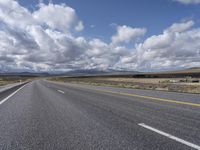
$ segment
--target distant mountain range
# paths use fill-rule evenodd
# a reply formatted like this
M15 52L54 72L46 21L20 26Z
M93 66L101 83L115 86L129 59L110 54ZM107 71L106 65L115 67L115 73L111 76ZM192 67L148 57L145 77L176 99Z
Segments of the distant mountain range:
M0 76L50 76L50 74L46 72L0 72Z
M125 71L119 70L121 71L117 70L105 70L107 71L99 70L92 69L90 70L76 70L64 72L60 73L62 72L0 72L0 76L37 76L41 77L50 76L88 76L93 75L91 76L100 75L122 75L135 74L140 72L134 71Z
M0 72L0 76L31 76L40 77L57 76L91 76L115 75L129 75L152 74L169 74L186 73L200 73L200 67L193 67L195 68L191 68L180 70L170 71L152 72L143 72L133 71L115 70L111 70L113 69L107 70L99 70L93 69L83 70L85 69L80 70L76 70L64 72Z
M69 71L62 74L62 75L71 76L88 76L93 75L91 76L100 75L124 75L133 74L137 74L140 72L134 71L130 71L114 70L107 70L105 71L101 70L97 70L91 69L93 70L79 70Z

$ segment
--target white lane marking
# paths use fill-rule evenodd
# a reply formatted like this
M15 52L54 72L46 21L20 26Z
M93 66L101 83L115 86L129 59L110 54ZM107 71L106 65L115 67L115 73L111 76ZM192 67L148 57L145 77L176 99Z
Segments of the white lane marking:
M64 91L58 90L57 91L63 94L66 93Z
M26 83L25 85L24 85L11 94L5 98L1 101L0 100L0 105L4 103L6 101L13 96L19 91L27 85Z
M154 128L147 125L143 123L142 123L138 124L138 125L150 130L162 135L174 140L188 146L198 150L200 150L200 146L194 144L179 138L167 133Z

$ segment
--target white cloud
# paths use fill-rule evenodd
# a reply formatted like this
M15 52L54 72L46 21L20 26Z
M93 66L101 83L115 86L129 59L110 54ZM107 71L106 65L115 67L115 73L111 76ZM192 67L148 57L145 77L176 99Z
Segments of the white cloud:
M193 26L194 22L193 21L189 21L187 22L179 23L175 23L171 26L168 29L164 30L163 34L158 35L154 35L146 39L143 44L143 48L147 50L156 49L161 49L169 47L171 44L177 40L176 37L176 36L180 36L181 35L180 33L188 30Z
M183 32L189 29L194 25L194 21L191 20L186 22L180 23L175 23L170 27L165 31L167 32Z
M60 5L49 3L48 5L42 4L40 5L40 9L34 12L33 15L34 19L35 19L39 22L45 25L45 24L49 26L50 28L63 31L66 32L70 32L71 28L75 27L74 29L78 31L80 31L84 29L83 24L82 22L78 20L78 18L74 9L65 5Z
M200 28L193 27L194 23L193 21L188 21L179 23L175 23L168 28L164 30L162 34L158 35L153 35L149 37L142 42L138 43L136 39L145 34L146 30L145 28L133 28L126 26L118 26L117 31L112 37L112 42L108 43L96 38L88 40L85 37L75 36L74 32L82 30L84 27L81 20L79 20L74 9L66 5L50 4L46 5L41 3L37 11L31 12L25 8L19 5L17 1L11 0L0 0L0 71L28 70L41 71L54 71L74 69L127 69L132 70L137 69L144 70L184 67L192 67L200 65ZM134 45L130 49L130 42Z
M175 1L185 4L200 4L200 0L175 0Z
M19 5L17 1L9 0L0 0L0 20L11 26L19 28L26 28L26 26L31 25L35 23L35 21L32 17L32 14L25 8Z
M82 22L83 21L79 21L77 25L75 26L75 30L78 31L82 31L84 28L84 26Z
M116 35L112 36L112 43L115 44L121 43L124 42L128 43L129 42L145 34L146 33L146 29L144 28L134 28L124 25L123 26L119 26L117 27L117 31Z
M194 24L192 20L187 22L181 23L176 23L174 24L163 32L163 34L157 35L152 36L148 38L142 43L141 43L136 47L137 51L135 55L137 56L137 61L138 65L143 67L146 68L150 68L154 69L157 68L162 69L166 68L187 67L197 66L199 66L200 64L200 54L198 54L198 50L200 49L200 28L192 28L190 27Z
M1 24L0 33L0 55L2 58L0 62L0 69L4 68L4 70L15 69L13 68L23 69L38 70L53 69L59 66L66 68L65 66L59 65L65 62L69 62L74 59L82 53L81 49L76 42L76 40L71 34L70 30L73 29L79 31L83 29L83 25L76 15L75 11L71 8L67 6L63 5L55 5L51 4L47 5L41 3L39 9L32 13L23 7L19 5L17 1L10 0L6 1L0 0L0 26ZM41 19L37 19L38 15L40 15ZM54 18L59 16L63 18Z

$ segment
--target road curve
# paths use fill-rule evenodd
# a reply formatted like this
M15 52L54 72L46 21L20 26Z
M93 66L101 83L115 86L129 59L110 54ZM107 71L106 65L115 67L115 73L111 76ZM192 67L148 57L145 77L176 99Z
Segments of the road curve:
M70 84L61 84L42 80L38 80L29 83L13 95L6 101L0 105L0 150L56 150L54 149L62 150L117 150L157 150L183 150L200 149L200 107L164 101L160 101L152 99L148 99L148 97L154 97L164 99L187 102L195 104L200 104L200 100L199 95L152 91L124 89L105 87L98 87ZM0 101L6 98L5 93L2 97L0 92ZM123 93L132 93L132 95L118 94L119 91ZM147 97L138 97L133 95L146 95ZM7 96L13 92L7 92Z

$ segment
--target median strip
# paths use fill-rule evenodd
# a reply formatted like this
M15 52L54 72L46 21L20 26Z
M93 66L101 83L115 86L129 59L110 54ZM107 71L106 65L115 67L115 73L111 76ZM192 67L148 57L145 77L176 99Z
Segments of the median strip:
M141 124L137 124L142 127L150 130L164 136L176 141L183 144L195 149L200 150L200 146L197 145L184 140L179 138L167 133L152 127L147 125L143 123L139 123Z

